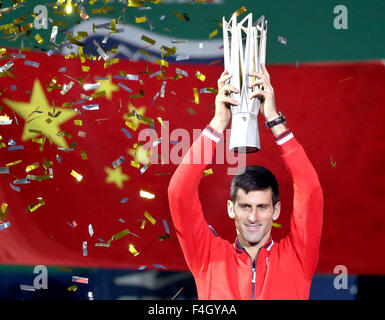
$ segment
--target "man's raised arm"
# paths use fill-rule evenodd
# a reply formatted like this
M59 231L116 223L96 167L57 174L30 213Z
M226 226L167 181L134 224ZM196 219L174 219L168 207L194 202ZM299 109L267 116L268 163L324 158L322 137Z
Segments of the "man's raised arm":
M230 91L237 91L236 89L224 84L231 76L224 72L218 81L218 93L216 97L216 108L215 115L210 123L203 131L200 137L195 140L172 176L168 189L168 194L170 210L176 233L187 263L192 273L196 276L207 267L212 239L215 235L211 232L203 214L198 192L198 187L209 159L211 161L217 144L223 137L223 133L231 117L231 113L227 105L228 103L235 104L240 104L225 94Z
M316 268L318 260L319 247L322 228L323 212L323 198L322 189L316 172L305 152L303 148L297 141L291 131L284 124L280 124L271 128L284 160L288 171L292 179L294 192L293 199L293 212L291 219L290 234L281 242L285 251L292 252L299 260L304 275L309 279L311 279ZM264 65L263 68L263 73L251 73L250 75L260 78L251 86L262 85L264 89L256 91L252 96L262 98L261 112L265 117L266 121L271 121L279 116L276 110L274 95L274 91L270 83L270 76Z

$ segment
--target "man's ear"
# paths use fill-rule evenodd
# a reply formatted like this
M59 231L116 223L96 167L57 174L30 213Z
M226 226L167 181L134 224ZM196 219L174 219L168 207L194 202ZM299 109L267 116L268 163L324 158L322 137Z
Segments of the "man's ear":
M273 216L272 215L273 221L274 221L278 219L280 214L281 208L281 203L279 200L274 207Z
M230 200L228 200L227 203L227 208L228 214L231 219L234 219L235 217L234 209L233 206L233 202Z

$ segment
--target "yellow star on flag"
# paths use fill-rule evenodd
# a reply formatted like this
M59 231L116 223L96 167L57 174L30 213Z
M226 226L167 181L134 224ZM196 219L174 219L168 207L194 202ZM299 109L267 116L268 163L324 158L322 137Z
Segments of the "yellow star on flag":
M25 122L22 137L22 141L27 141L41 135L45 136L56 145L63 148L68 148L68 146L64 136L58 136L57 133L62 131L59 126L72 118L78 115L76 111L66 108L55 107L55 113L62 112L56 117L49 116L49 112L53 114L53 109L50 105L45 95L42 86L37 78L34 82L30 101L26 102L14 101L7 98L1 99L5 103L20 116L25 120Z
M122 168L120 167L113 169L109 167L105 167L104 169L107 174L107 178L105 179L106 183L115 183L119 189L123 188L123 185L124 181L128 181L130 178L130 177L122 172Z
M123 119L126 121L130 122L131 126L129 127L132 128L135 130L137 129L141 122L142 123L147 123L143 121L138 119L135 115L130 116L127 116L127 113L123 115ZM144 115L146 111L146 107L144 106L137 108L130 102L129 101L128 108L128 113L135 111L138 115Z
M106 93L105 97L109 100L113 99L112 98L112 93L120 90L120 88L112 82L112 75L110 74L106 77L108 77L108 80L97 80L98 83L100 83L100 87L96 89L95 93L99 93L100 92L105 91Z

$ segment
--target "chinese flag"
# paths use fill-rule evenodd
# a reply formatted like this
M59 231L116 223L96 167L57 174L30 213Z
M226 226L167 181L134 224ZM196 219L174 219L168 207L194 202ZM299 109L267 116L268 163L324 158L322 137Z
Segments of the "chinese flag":
M181 64L162 65L121 59L117 61L66 59L62 56L35 52L6 51L8 56L3 56L0 86L0 147L0 264L13 264L132 268L156 268L172 270L187 270L186 265L174 231L168 208L167 189L170 178L177 165L169 156L172 150L182 155L194 137L194 129L203 129L213 116L216 82L224 66ZM385 220L381 200L384 143L382 126L377 123L384 115L385 94L381 87L385 79L383 64L374 61L370 63L268 66L275 91L278 109L285 114L289 127L305 149L320 178L325 198L324 224L317 272L332 273L335 265L345 265L351 273L384 273L385 260L380 254ZM226 206L232 176L227 175L228 157L224 165L214 162L208 166L214 173L201 178L200 196L207 221L223 239L233 242L236 237L234 223L227 217ZM263 119L259 115L260 125L261 151L247 156L247 164L260 164L272 170L279 180L283 210L278 222L283 228L273 229L273 238L278 240L289 232L289 218L292 206L292 185L271 132L263 127ZM177 129L186 129L190 138L189 142L171 138Z

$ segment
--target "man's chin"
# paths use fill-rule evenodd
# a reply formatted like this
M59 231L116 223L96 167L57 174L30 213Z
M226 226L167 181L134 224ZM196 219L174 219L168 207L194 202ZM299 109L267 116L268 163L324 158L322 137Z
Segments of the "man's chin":
M252 236L246 235L245 237L244 235L244 239L252 246L255 246L256 245L262 240L263 236L258 236L260 235L256 236L257 235Z

